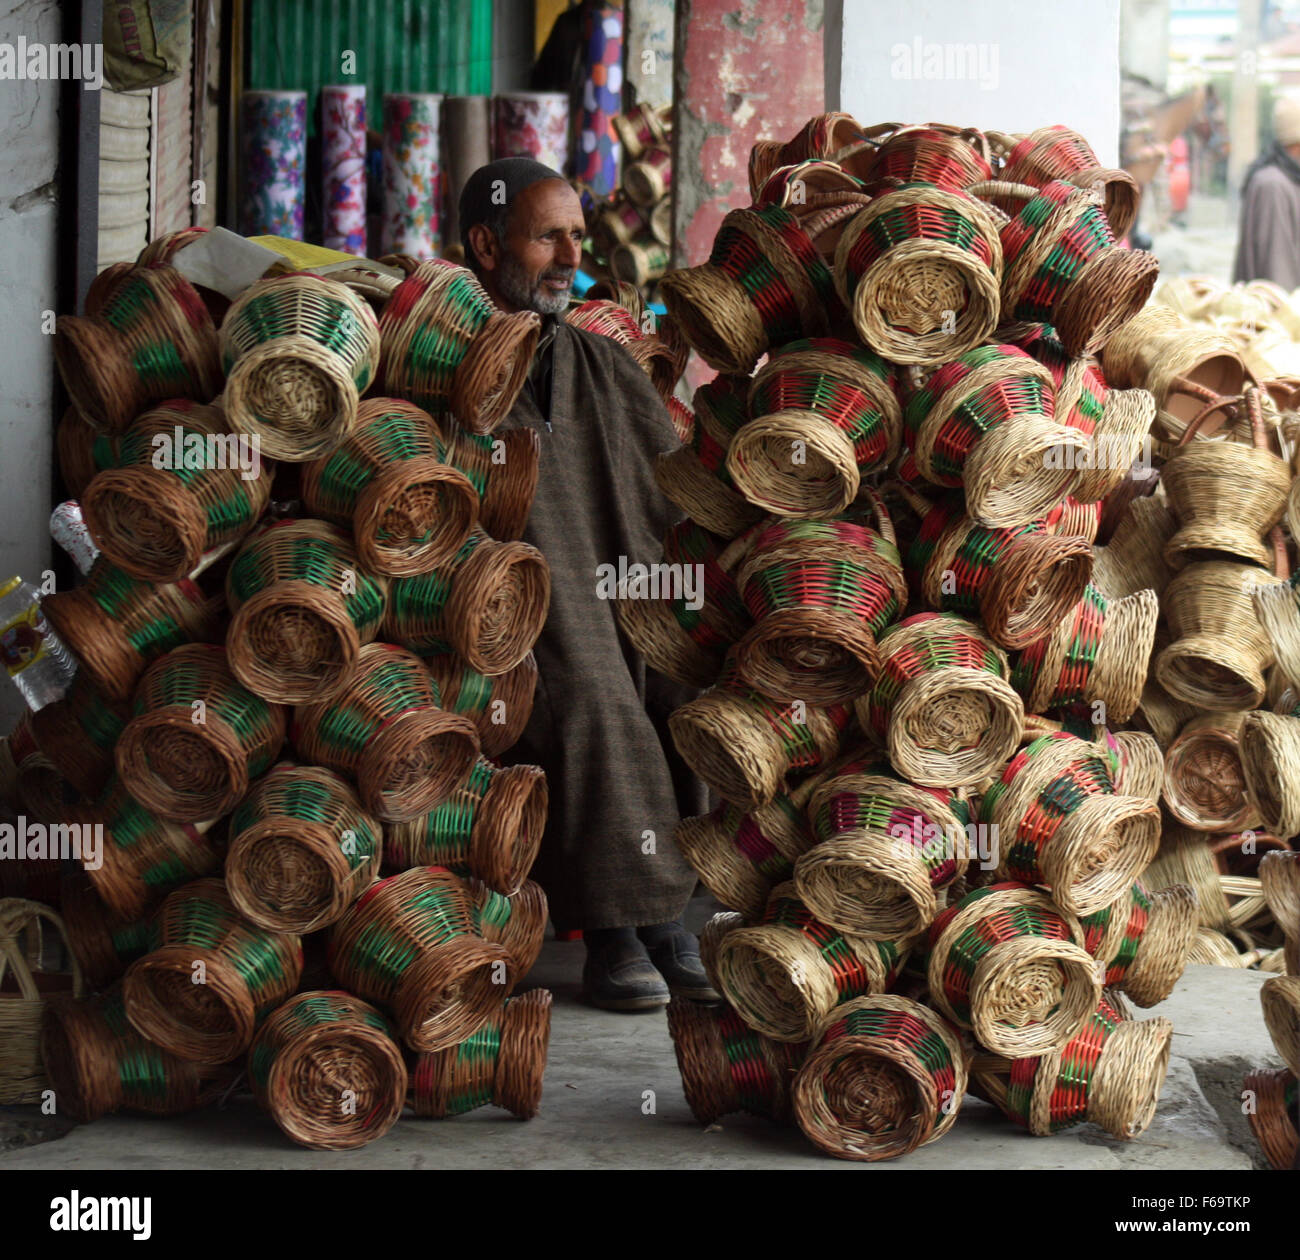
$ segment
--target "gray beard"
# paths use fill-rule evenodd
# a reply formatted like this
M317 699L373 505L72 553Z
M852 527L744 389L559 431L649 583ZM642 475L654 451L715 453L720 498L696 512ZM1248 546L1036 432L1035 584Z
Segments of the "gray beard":
M508 253L503 253L496 277L497 286L502 296L519 309L533 311L541 315L560 315L567 310L569 303L569 293L551 294L540 287L532 288L526 271L520 262Z

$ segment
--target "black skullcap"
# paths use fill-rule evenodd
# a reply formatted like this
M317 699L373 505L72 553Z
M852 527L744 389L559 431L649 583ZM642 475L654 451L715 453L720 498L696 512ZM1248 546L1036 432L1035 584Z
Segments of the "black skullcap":
M510 157L496 160L476 170L466 181L459 198L459 219L462 243L468 260L473 256L469 240L469 228L488 221L503 204L508 207L517 195L535 183L551 179L564 179L559 172L528 157ZM504 203L492 199L497 180L504 184Z

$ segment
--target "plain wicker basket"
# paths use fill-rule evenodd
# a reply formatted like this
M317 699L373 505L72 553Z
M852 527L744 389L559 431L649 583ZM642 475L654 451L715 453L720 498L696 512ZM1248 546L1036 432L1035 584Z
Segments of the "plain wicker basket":
M552 996L548 990L536 989L512 998L465 1041L445 1049L418 1054L411 1072L410 1098L414 1112L419 1117L440 1118L462 1114L489 1104L508 1110L521 1120L532 1119L539 1110L550 1035Z
M300 1146L315 1150L352 1150L380 1138L397 1122L405 1104L408 1081L406 1064L388 1021L373 1007L339 990L299 992L265 1018L249 1053L249 1075L254 1094L284 1133Z
M956 1121L968 1084L967 1054L955 1029L929 1008L900 995L861 996L830 1011L814 1030L810 1049L792 1088L794 1116L805 1135L820 1148L840 1158L874 1162L901 1156L942 1137Z
M1164 804L1177 821L1198 831L1217 833L1237 832L1262 825L1263 818L1247 791L1248 781L1243 746L1245 724L1249 718L1273 715L1238 713L1204 714L1189 721L1166 749L1163 794ZM1278 780L1275 790L1286 791L1285 780Z
M71 962L71 975L54 977L34 970L44 951L43 928L51 925L66 942L66 930L58 914L52 908L24 898L0 898L0 983L10 974L18 992L0 992L0 1106L40 1102L49 1085L40 1050L40 1031L49 996L53 983L79 999L84 991L82 971L74 953L67 949ZM38 982L37 975L45 975L45 983Z

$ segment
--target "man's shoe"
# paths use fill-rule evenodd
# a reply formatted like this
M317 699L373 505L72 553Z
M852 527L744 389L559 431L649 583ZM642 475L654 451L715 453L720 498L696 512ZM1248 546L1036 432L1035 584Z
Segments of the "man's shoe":
M645 941L650 960L666 982L673 995L698 1001L717 1002L722 998L711 985L700 958L697 938L677 923L638 928L638 935Z
M670 995L668 986L650 961L646 948L630 928L609 939L591 941L592 932L587 934L587 956L583 971L583 987L587 1000L599 1008L616 1011L640 1011L661 1009L667 1005Z

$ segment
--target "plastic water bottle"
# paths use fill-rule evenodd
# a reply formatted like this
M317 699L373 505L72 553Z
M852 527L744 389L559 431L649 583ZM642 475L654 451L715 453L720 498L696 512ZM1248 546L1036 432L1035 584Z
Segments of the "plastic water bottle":
M76 672L77 662L50 626L41 609L37 587L17 577L0 582L0 660L32 711L36 711L63 697Z

